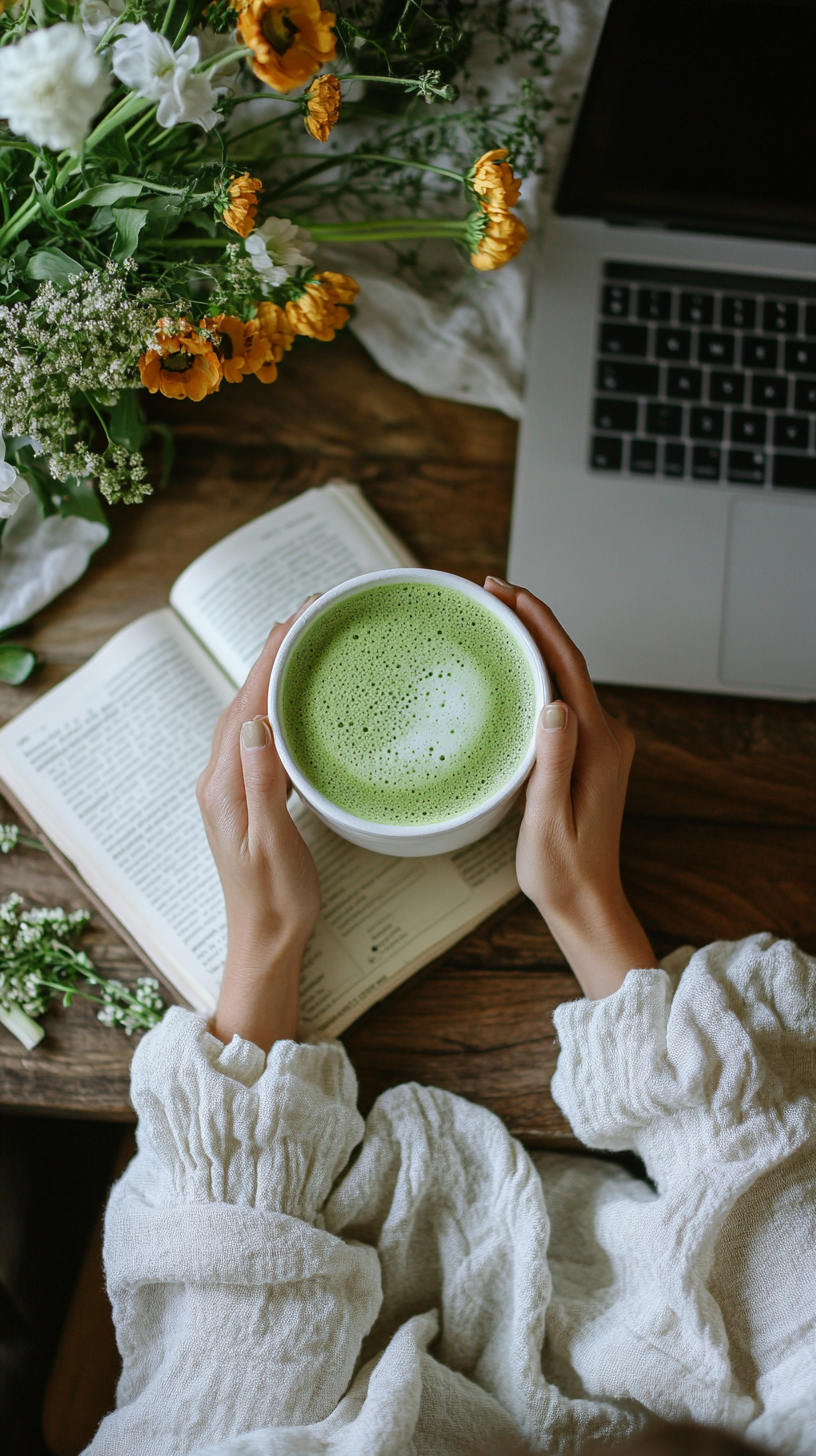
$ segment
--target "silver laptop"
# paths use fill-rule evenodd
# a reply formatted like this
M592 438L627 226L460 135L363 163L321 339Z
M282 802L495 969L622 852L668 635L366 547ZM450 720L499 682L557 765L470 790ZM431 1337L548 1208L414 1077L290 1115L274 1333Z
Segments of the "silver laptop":
M546 224L533 322L508 571L550 603L587 656L591 672L600 681L794 698L816 697L816 6L809 0L612 0L552 214Z

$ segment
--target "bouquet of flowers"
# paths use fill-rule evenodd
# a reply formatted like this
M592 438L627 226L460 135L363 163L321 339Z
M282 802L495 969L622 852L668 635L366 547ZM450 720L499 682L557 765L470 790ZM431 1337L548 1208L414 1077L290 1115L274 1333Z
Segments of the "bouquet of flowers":
M142 449L157 436L169 469L171 432L144 416L144 391L195 401L249 378L273 384L289 350L301 340L330 341L347 322L359 288L352 277L319 266L314 254L325 244L388 243L406 266L415 266L424 239L453 243L481 273L498 268L517 255L527 234L515 211L523 173L540 170L549 103L545 82L557 32L533 0L387 0L344 0L342 12L323 11L316 0L0 0L0 518L10 516L30 489L45 515L57 512L103 518L100 499L138 503L151 489ZM522 54L529 74L498 103L471 80L470 58L487 43L498 66Z

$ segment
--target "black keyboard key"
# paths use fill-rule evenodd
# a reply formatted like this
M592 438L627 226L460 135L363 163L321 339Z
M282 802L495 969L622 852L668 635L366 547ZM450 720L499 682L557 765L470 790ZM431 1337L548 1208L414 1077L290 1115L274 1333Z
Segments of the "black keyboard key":
M664 445L663 462L663 474L668 477L681 478L685 476L686 470L685 460L686 450L683 444L671 442Z
M611 318L626 318L629 312L630 288L624 285L606 285L603 290L602 309L604 315Z
M798 320L799 306L797 301L766 300L763 311L763 328L766 333L796 334L798 327Z
M693 449L692 456L692 477L697 480L717 481L720 477L720 462L721 452L717 447L696 445Z
M743 403L746 380L744 374L712 371L709 380L709 398L712 403L739 405Z
M731 417L730 439L736 443L757 445L764 444L766 439L766 415L757 413L734 412Z
M745 336L742 342L741 361L744 368L775 369L777 365L778 347L776 340L762 338L758 336Z
M659 369L657 365L623 363L600 361L597 373L597 387L600 392L608 393L653 396L659 393Z
M809 456L776 454L773 463L773 485L778 487L800 489L816 490L816 458Z
M788 381L786 377L781 375L755 375L752 382L752 393L751 402L753 406L780 409L785 409L787 405L788 387Z
M663 327L657 329L655 354L659 358L669 360L683 361L690 360L692 334L687 330Z
M683 413L682 406L655 403L647 405L646 414L646 431L649 435L666 436L680 436L683 432Z
M720 409L712 409L705 407L696 407L691 409L689 433L692 439L718 441L723 438L724 428L724 412Z
M637 427L637 418L638 406L636 401L617 399L600 399L595 400L594 419L595 428L600 431L621 432L634 432Z
M667 384L666 393L669 398L693 400L700 400L702 393L702 374L700 370L677 366L669 368L667 372Z
M721 320L724 327L745 330L751 330L755 327L756 313L756 303L754 299L735 296L723 297L721 308Z
M657 466L657 442L653 440L633 439L630 445L629 467L631 472L645 474L655 474Z
M682 293L680 297L679 316L681 322L706 326L713 323L714 315L714 298L712 294L694 293Z
M637 314L638 318L645 321L666 322L671 319L671 293L667 290L654 289L641 287L638 292Z
M809 336L816 336L816 304L811 304L807 306L805 314L805 333Z
M774 444L778 447L794 450L807 450L809 441L810 422L807 416L777 415L774 421Z
M600 352L605 355L640 357L646 357L648 350L648 329L643 325L611 324L604 324L601 329L600 338Z
M596 436L592 439L591 454L591 468L598 470L620 471L622 467L623 451L623 442L620 438Z
M816 344L797 340L785 342L785 369L791 373L803 373L816 374Z
M733 450L728 451L727 470L727 477L729 482L738 484L763 485L765 477L765 454L761 451L739 450Z
M795 382L795 407L797 411L816 412L816 379L802 379Z
M699 335L698 348L698 362L724 366L733 364L735 351L735 340L732 334L703 333Z

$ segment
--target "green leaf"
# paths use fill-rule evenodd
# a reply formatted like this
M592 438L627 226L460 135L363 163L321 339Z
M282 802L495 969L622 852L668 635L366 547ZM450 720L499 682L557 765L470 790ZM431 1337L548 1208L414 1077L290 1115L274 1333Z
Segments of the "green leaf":
M36 663L36 658L33 652L16 644L8 643L0 643L0 680L17 686L28 678Z
M31 278L41 280L51 280L58 286L66 286L72 277L84 273L82 265L58 248L42 249L33 254L28 263L26 274Z
M137 451L141 449L147 437L147 430L143 421L139 400L139 393L135 390L127 390L122 392L111 413L109 425L109 435L113 442L131 451Z
M112 254L113 258L120 261L133 255L137 247L141 231L148 217L147 209L125 208L113 208L113 215L118 235L118 240L114 247Z
M108 526L108 522L98 495L93 486L80 482L73 476L67 476L62 485L65 492L59 509L62 517L76 516Z
M101 184L85 190L69 202L62 210L66 211L78 206L109 206L126 198L138 197L144 189L144 184L137 181L124 181L110 184Z
M153 422L147 428L149 436L158 436L162 442L162 465L159 483L160 488L165 487L169 480L175 458L175 439L172 427L164 422Z

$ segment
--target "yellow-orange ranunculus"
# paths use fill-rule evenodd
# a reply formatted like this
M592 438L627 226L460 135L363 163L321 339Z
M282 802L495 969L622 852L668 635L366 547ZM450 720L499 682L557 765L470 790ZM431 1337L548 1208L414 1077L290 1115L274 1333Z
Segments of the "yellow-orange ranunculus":
M346 275L327 271L317 275L305 285L305 291L297 300L286 302L286 314L295 333L325 341L333 340L336 331L347 323L349 316L348 307L360 291L358 283Z
M246 375L256 374L266 361L268 351L266 338L257 319L245 322L235 316L221 313L213 318L202 320L200 327L216 335L215 347L222 364L223 375L228 383L240 383Z
M253 69L257 77L277 92L285 94L303 84L335 56L336 38L333 29L335 17L332 12L321 10L319 0L250 0L239 16L237 28L242 40L253 52Z
M503 218L495 218L489 214L485 232L475 251L470 256L471 265L481 271L491 271L500 268L517 256L528 237L527 231L522 223L514 214L507 212Z
M257 304L257 321L265 342L266 351L264 363L256 372L256 376L262 383L272 383L277 377L277 366L283 356L293 346L295 334L284 309L274 302L266 301Z
M515 177L511 165L504 160L508 154L507 149L499 148L485 153L475 164L472 175L472 186L482 201L483 208L492 216L505 213L519 202L521 187L521 179Z
M229 202L222 214L222 221L245 240L254 228L258 204L256 193L262 191L262 182L246 173L232 178L228 188Z
M188 398L197 402L219 389L222 377L222 365L211 343L185 321L181 322L176 332L167 333L168 320L160 319L154 343L139 359L138 366L143 385L152 393L159 391L167 397L177 399Z
M335 75L328 73L315 78L308 89L304 122L306 129L315 140L325 143L339 118L341 101L341 83Z

